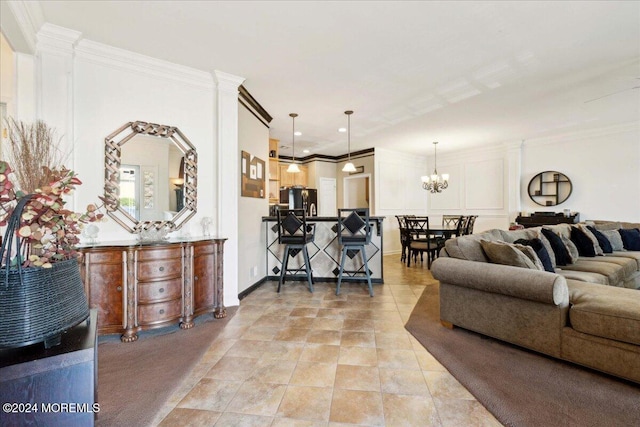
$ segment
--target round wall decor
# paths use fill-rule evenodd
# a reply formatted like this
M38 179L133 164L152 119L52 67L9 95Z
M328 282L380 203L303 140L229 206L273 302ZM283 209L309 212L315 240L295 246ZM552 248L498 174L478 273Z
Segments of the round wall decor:
M566 201L572 193L572 182L565 174L555 171L545 171L539 173L532 178L528 186L528 194L532 201L541 206L556 206Z

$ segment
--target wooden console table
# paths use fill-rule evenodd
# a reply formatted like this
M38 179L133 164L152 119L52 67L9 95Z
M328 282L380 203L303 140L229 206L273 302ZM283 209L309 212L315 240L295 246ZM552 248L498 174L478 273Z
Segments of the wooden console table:
M79 248L83 255L81 270L90 307L98 310L98 334L121 333L122 342L136 342L140 330L162 327L178 323L183 330L193 327L195 316L206 313L213 313L216 318L226 317L226 311L223 304L223 252L224 238L193 238L149 243L131 242L108 242Z
M24 426L28 425L57 426L93 426L95 417L100 409L97 403L97 344L96 340L97 310L93 309L88 319L62 334L60 344L45 350L43 343L12 349L0 350L0 398L3 408L0 412L0 426Z
M575 213L568 217L564 216L562 213L558 213L554 215L532 215L527 217L519 216L516 218L516 222L526 228L536 227L544 225L553 225L565 223L570 224L577 224L580 220L579 213Z

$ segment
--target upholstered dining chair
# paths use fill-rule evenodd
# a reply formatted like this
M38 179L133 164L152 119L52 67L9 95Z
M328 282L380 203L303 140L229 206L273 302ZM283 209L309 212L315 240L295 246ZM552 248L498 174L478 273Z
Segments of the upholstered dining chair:
M419 218L407 218L407 226L410 238L409 249L409 254L407 258L407 266L411 266L411 258L413 258L415 263L417 260L417 255L420 254L422 260L422 255L425 251L427 254L427 265L430 270L431 263L437 256L439 248L438 243L429 228L429 217L421 217Z
M406 259L409 241L408 236L408 232L407 228L406 221L407 216L401 215L396 215L397 220L399 225L399 232L401 248L401 262L404 262Z
M338 226L337 230L338 242L342 247L342 254L336 291L339 296L342 280L358 280L355 274L364 274L367 281L370 297L374 296L371 279L365 247L370 243L372 233L368 208L358 208L354 209L338 209ZM345 266L347 255L351 258L355 256L354 252L359 252L363 260L364 271L360 271L361 269L354 271L346 271ZM349 275L344 277L345 272Z
M475 222L478 216L476 215L472 215L467 217L465 222L463 234L468 235L473 234L473 233Z
M300 277L298 274L290 275L286 274L291 271L299 272L302 267L294 269L289 269L288 264L290 256L295 256L302 251L304 266L310 292L313 292L313 280L310 259L307 248L307 244L313 242L315 231L315 224L311 225L307 224L306 214L304 209L283 209L277 211L278 235L278 242L285 245L277 292L280 293L281 287L287 276L292 277Z

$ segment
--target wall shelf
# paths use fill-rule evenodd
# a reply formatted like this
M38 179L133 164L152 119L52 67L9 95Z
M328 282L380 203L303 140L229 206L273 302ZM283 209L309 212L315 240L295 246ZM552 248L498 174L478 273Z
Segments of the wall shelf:
M555 206L560 204L568 199L572 192L572 184L570 179L565 175L556 171L544 171L534 176L529 183L528 188L528 194L532 201L541 206Z

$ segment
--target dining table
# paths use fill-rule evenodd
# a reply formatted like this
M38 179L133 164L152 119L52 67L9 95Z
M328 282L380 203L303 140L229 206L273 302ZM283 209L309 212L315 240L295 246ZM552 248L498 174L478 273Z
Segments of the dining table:
M444 246L445 241L453 237L456 237L460 231L458 225L447 223L443 225L440 221L432 224L428 217L413 216L409 217L405 217L404 227L400 227L401 239L403 246L401 260L410 262L405 251L409 249L412 241L433 241L439 248ZM411 226L406 222L410 221ZM427 239L427 233L429 237Z

